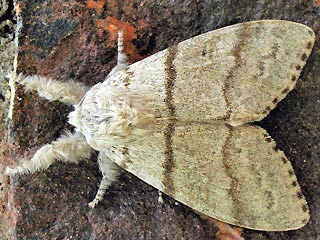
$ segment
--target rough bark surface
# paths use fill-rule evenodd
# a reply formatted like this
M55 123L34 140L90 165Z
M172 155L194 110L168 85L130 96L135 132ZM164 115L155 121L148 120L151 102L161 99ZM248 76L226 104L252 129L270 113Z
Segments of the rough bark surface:
M183 40L202 33L235 23L261 19L284 19L306 24L316 32L316 41L314 49L295 88L259 125L266 129L285 153L292 163L303 192L309 204L312 219L305 227L297 231L281 232L264 232L245 230L244 235L245 239L310 240L319 239L320 199L319 177L320 135L319 121L320 117L320 38L320 1L281 0L269 1L197 1L193 0L163 1L144 1L132 0L124 1L104 0L71 1L55 0L20 0L23 28L20 38L19 72L44 75L61 80L73 79L91 86L104 79L116 62L116 29L124 29L126 49L132 63ZM203 219L191 209L176 202L168 197L164 197L164 204L158 204L158 191L125 171L120 178L109 190L104 200L94 209L89 209L87 205L94 197L101 177L94 156L89 160L78 165L57 163L44 172L20 177L6 187L11 200L9 209L7 202L3 202L4 215L16 214L17 221L13 223L16 239L214 239L216 230L211 223ZM31 157L38 147L57 138L65 127L70 129L66 122L69 109L57 102L50 103L40 98L34 93L26 93L18 87L15 104L14 121L15 145L9 147L15 150L15 163L24 157ZM14 164L4 157L4 165Z

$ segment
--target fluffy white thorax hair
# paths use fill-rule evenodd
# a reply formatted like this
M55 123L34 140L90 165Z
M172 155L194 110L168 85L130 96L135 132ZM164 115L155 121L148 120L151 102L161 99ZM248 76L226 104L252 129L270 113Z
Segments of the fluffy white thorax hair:
M90 145L97 150L105 149L115 144L123 144L134 140L138 137L144 136L151 133L153 124L155 119L154 115L147 112L143 106L144 103L147 99L135 94L133 94L121 89L111 87L106 84L98 83L88 91L78 104L74 106L75 110L69 114L69 123L73 125L83 134Z

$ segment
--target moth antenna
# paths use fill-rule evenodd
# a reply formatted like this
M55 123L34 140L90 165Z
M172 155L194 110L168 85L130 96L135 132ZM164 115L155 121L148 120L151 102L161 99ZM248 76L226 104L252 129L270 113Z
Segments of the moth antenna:
M110 76L119 71L127 67L128 65L128 57L124 50L124 42L123 31L119 31L118 34L118 41L117 46L118 44L118 49L117 64L108 75L109 76Z
M127 67L128 63L127 62L128 58L126 54L125 55L124 46L124 42L123 31L119 31L118 34L118 54L117 63L118 65L125 64Z

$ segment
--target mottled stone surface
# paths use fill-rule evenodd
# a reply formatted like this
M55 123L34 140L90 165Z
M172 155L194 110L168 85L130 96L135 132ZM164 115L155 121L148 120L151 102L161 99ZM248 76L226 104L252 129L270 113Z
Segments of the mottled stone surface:
M185 39L207 31L240 22L261 19L284 19L299 22L310 26L317 34L316 45L296 87L260 125L266 129L291 161L303 191L309 203L311 214L311 221L302 229L295 231L272 233L246 230L244 236L248 239L295 239L317 239L320 234L319 176L320 136L319 120L320 104L320 53L319 49L320 9L316 2L308 1L280 0L270 1L196 1L192 0L168 1L116 1L108 0L102 1L20 0L24 25L20 40L19 72L40 74L63 80L72 79L92 85L104 79L116 62L116 28L125 29L126 48L131 60L136 61ZM77 165L56 163L45 172L17 178L13 182L14 190L9 192L11 202L17 210L16 238L23 239L213 239L216 231L212 224L202 219L189 208L178 203L166 196L162 205L157 202L157 191L132 175L124 172L117 183L113 184L102 203L93 210L86 206L93 199L101 177L94 156L90 160ZM55 139L65 127L71 128L66 124L67 114L70 109L57 102L49 103L32 93L25 93L19 87L16 99L14 119L15 127L15 161L19 162L19 157L30 157L39 146ZM12 211L5 205L5 214L16 214Z
M4 177L3 179L3 171L5 163L10 157L12 151L14 151L14 146L8 143L13 141L12 136L12 122L8 116L11 95L9 91L10 87L8 83L7 73L12 72L14 68L14 61L18 54L18 50L16 34L17 26L17 20L15 14L13 1L1 0L0 3L0 205L1 209L0 214L0 239L5 239L10 238L15 230L15 226L16 214L14 214L14 209L4 212L4 207L12 195L8 195L7 189L8 183Z

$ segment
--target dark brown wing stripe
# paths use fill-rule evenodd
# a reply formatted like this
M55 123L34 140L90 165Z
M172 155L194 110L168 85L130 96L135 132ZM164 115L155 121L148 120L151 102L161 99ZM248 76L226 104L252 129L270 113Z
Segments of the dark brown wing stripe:
M236 172L234 164L231 159L230 154L230 148L232 148L232 144L233 132L234 131L233 127L227 124L226 125L227 129L228 127L228 134L226 138L225 139L222 149L222 153L224 169L227 175L230 179L230 187L229 194L233 203L232 214L234 219L240 223L244 221L245 221L245 216L246 216L243 209L242 204L239 200L238 194L242 194L240 192L239 180L236 178L235 173Z
M169 123L164 132L165 142L165 149L164 151L165 161L163 166L164 170L163 177L162 181L164 185L164 192L174 196L175 192L175 188L174 183L171 176L172 175L172 171L175 165L174 160L173 143L172 138L174 134L176 121L175 110L173 95L174 89L174 85L176 78L177 73L173 62L175 58L177 50L177 46L174 46L170 48L169 47L167 57L165 63L165 67L166 79L165 86L166 96L164 100L168 110L169 114Z
M237 42L233 47L232 51L232 55L234 58L235 63L234 65L229 71L225 79L224 84L222 91L223 91L223 95L226 105L226 112L223 118L225 120L230 120L230 119L232 112L232 108L230 100L230 92L232 88L236 72L241 66L243 64L244 60L241 55L242 52L244 48L247 44L247 42L250 37L251 33L249 24L244 24L238 34Z

